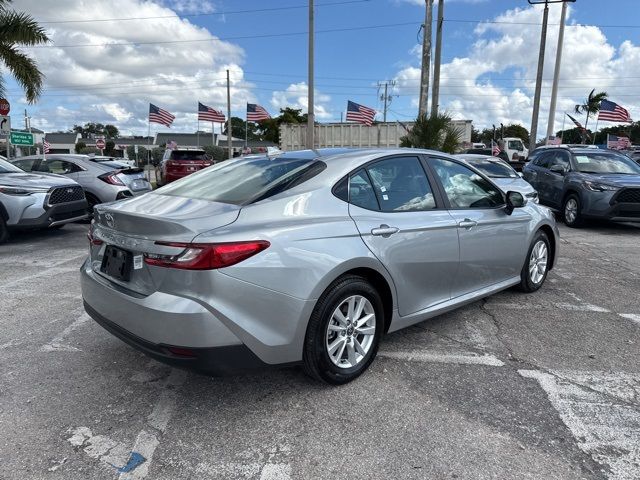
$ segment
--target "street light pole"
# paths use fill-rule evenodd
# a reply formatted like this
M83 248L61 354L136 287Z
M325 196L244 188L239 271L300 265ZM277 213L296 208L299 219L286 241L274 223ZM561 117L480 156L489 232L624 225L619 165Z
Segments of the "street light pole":
M548 123L547 128L547 138L554 134L554 128L555 116L557 97L557 93L560 73L563 44L567 5L567 2L563 2L562 7L557 48L555 66L551 97Z
M314 76L314 0L309 0L309 19L308 60L308 103L307 136L307 149L314 149Z
M423 36L422 56L421 77L419 103L419 116L427 116L427 110L430 72L431 52L432 24L432 20L433 0L425 0L426 6L425 19Z

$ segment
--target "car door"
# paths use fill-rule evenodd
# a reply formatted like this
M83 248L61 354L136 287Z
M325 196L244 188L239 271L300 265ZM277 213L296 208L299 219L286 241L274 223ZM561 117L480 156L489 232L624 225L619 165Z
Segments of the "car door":
M384 266L393 278L397 293L399 313L403 316L417 312L436 304L450 299L452 282L457 270L459 256L457 226L432 188L432 183L427 176L422 162L418 156L407 155L388 157L377 161L353 173L349 180L349 213L355 222L365 244Z
M549 160L547 169L545 173L546 203L551 206L558 208L562 207L563 194L566 174L570 171L570 155L567 151L557 149L548 153ZM553 171L553 167L561 168L563 172L557 171Z
M469 167L451 159L433 156L428 159L428 164L433 171L448 207L450 214L456 222L460 248L460 262L458 271L452 287L452 294L454 298L519 276L525 256L528 224L532 216L524 209L515 209L511 215L507 214L504 207L505 202L503 194L498 187Z
M546 171L550 157L548 152L543 151L534 155L536 155L526 167L523 171L524 173L524 179L531 184L538 193L540 201L543 202L546 197L545 184L545 179Z

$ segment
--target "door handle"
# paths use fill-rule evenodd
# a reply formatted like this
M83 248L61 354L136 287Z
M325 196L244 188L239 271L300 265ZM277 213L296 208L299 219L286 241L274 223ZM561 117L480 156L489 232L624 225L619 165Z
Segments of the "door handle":
M459 222L458 225L461 228L470 229L476 226L477 226L477 222L466 218L464 220Z
M379 228L374 228L371 230L371 234L375 236L379 236L388 237L398 232L400 230L396 227L391 227L385 224L381 224Z

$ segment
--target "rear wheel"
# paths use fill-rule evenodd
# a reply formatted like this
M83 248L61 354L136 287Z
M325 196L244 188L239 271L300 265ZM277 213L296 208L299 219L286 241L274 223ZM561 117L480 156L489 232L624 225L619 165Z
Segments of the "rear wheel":
M521 272L521 281L519 285L520 290L529 293L536 291L541 287L547 277L550 261L550 243L546 234L542 231L538 231L531 244L527 255L526 260Z
M583 221L582 216L580 212L581 208L580 201L577 195L571 194L567 196L564 202L563 209L563 213L565 224L570 227L578 227L582 225Z
M9 238L9 231L5 220L0 214L0 244L7 242Z
M344 384L356 378L366 370L375 357L384 326L384 317L382 301L376 290L362 277L351 275L337 280L321 297L311 316L306 335L303 356L305 372L314 378L335 385Z

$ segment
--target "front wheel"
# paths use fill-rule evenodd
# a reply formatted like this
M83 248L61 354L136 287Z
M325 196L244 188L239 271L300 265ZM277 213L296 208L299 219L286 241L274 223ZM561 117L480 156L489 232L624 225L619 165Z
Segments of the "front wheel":
M330 384L340 385L355 379L367 369L375 357L384 327L384 312L381 298L377 291L362 277L350 275L338 280L322 295L311 316L306 335L303 356L303 364L305 372L312 377Z
M569 227L578 227L582 225L583 221L580 211L581 208L580 203L578 196L574 194L569 194L565 200L563 207L563 213L565 224Z
M529 293L536 291L541 287L547 277L550 261L550 243L546 234L542 231L538 231L533 240L528 251L525 263L521 272L521 281L519 285L520 290Z

